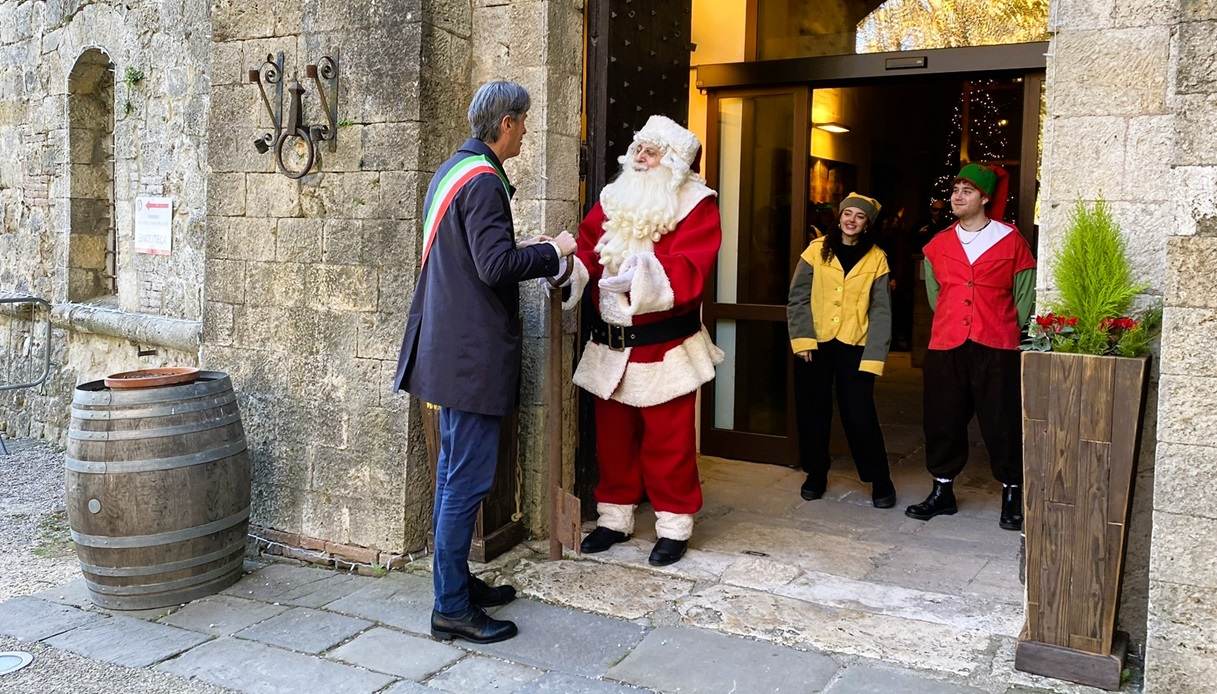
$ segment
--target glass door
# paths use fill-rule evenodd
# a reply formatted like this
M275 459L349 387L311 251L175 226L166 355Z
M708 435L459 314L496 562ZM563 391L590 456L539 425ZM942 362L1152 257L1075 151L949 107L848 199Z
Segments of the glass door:
M771 89L713 91L709 96L706 163L708 183L718 191L723 237L718 264L705 293L704 320L716 343L727 355L714 380L703 389L701 424L703 454L786 465L795 465L792 370L785 312L789 280L799 253L806 245L810 88L803 86Z

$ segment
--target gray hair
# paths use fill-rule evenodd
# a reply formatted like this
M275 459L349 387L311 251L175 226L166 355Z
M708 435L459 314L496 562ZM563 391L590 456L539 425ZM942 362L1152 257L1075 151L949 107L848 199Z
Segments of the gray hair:
M514 119L519 119L529 110L531 103L530 97L526 89L518 83L502 80L498 80L484 83L474 95L467 113L472 137L490 143L497 141L500 135L500 125L504 116L510 116Z

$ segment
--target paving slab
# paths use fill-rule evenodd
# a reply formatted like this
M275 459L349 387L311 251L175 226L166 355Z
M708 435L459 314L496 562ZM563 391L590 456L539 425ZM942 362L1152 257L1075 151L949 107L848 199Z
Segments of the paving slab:
M654 546L654 540L645 540L636 537L627 542L617 544L605 552L593 554L584 554L579 558L584 561L613 564L642 569L653 573L672 576L696 582L705 581L718 581L725 570L739 557L738 553L725 554L717 552L700 550L695 547L698 540L696 534L691 540L691 545L685 556L677 563L663 567L653 567L648 564L648 557ZM590 524L584 529L589 532L594 528L594 524ZM567 559L573 559L576 555L568 552Z
M831 679L839 667L833 659L819 653L803 652L770 644L732 637L709 631L684 627L662 627L652 632L620 663L609 670L607 677L662 691L678 691L684 694L724 694L731 692L811 693L820 691Z
M430 577L407 574L392 574L362 587L351 594L326 605L326 610L368 619L415 633L429 636L431 614L434 601L432 583Z
M408 635L394 630L378 627L366 632L328 653L327 657L376 671L403 677L412 680L421 681L465 656L466 652L431 640Z
M214 595L189 604L176 612L159 620L161 623L216 636L228 636L273 617L289 609L285 606L244 599L228 595Z
M234 690L256 694L281 694L285 692L326 692L359 694L378 691L396 680L390 676L253 642L224 636L193 649L176 658L157 665L157 669L187 677L191 677Z
M512 577L513 584L525 594L549 602L626 619L637 619L670 605L677 599L690 593L694 585L692 581L647 571L637 567L578 561L541 561L521 560Z
M953 593L961 593L980 572L988 562L990 557L971 555L958 551L904 545L895 549L878 560L874 569L863 576L851 577L892 584L914 589Z
M646 694L645 690L614 682L586 678L554 672L548 672L540 678L526 684L512 693L515 694Z
M594 678L602 675L629 652L643 638L645 631L641 625L610 618L552 606L526 599L519 599L494 612L494 618L514 621L519 628L519 635L509 640L495 644L469 644L471 649L546 669Z
M76 608L31 597L17 597L0 604L0 633L24 641L40 641L105 618Z
M932 678L926 675L909 670L861 665L851 665L844 670L828 688L824 690L825 694L940 694L985 694L984 690L965 685Z
M520 686L540 678L544 673L538 669L489 657L471 656L459 662L427 682L428 687L457 694L501 694L505 692L515 692Z
M90 607L92 603L87 587L83 578L76 578L68 583L36 593L29 596L44 600L70 606L85 608Z
M336 575L332 570L313 568L281 563L272 563L249 574L222 592L224 594L270 602L277 601L279 597L297 591L304 586Z
M804 570L817 571L859 579L873 571L880 557L892 549L892 544L864 541L826 532L822 529L807 529L798 525L798 521L771 518L738 512L703 523L695 532L696 544L703 549L738 555L758 553Z
M338 644L371 626L373 622L326 611L309 608L297 607L242 630L234 634L239 637L306 653L319 653Z
M374 578L340 573L335 573L318 581L308 583L278 596L275 601L282 604L317 608L344 597L378 580Z
M129 667L145 667L169 658L208 641L212 637L170 626L128 617L108 617L88 624L46 640L47 645L66 650L93 659Z
M408 680L403 680L382 691L385 694L435 694L437 690Z

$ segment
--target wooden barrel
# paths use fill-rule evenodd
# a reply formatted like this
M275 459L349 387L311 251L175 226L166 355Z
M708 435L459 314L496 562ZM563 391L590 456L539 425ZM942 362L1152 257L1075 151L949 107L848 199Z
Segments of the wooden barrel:
M251 469L237 403L230 378L221 372L199 372L199 379L191 384L129 390L107 388L102 380L83 384L75 390L65 466L68 521L92 601L109 609L146 609L178 604L220 591L241 578L250 506Z

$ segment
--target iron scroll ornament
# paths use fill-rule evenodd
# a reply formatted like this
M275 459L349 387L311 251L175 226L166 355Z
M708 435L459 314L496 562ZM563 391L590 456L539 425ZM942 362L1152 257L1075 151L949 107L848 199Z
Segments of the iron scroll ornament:
M328 152L336 151L337 127L337 95L338 65L330 56L324 56L315 64L306 64L306 77L314 82L322 111L325 115L326 123L309 126L304 121L303 97L306 90L295 77L287 90L290 95L286 120L284 122L283 101L284 54L280 52L277 56L269 55L260 68L248 70L248 80L258 86L261 99L275 129L256 138L253 143L259 153L272 152L278 171L291 179L299 179L311 172L317 161L317 146L322 142L328 143ZM284 151L289 142L301 142L304 147L302 167L293 170L284 162ZM267 94L267 85L274 88L274 103Z

